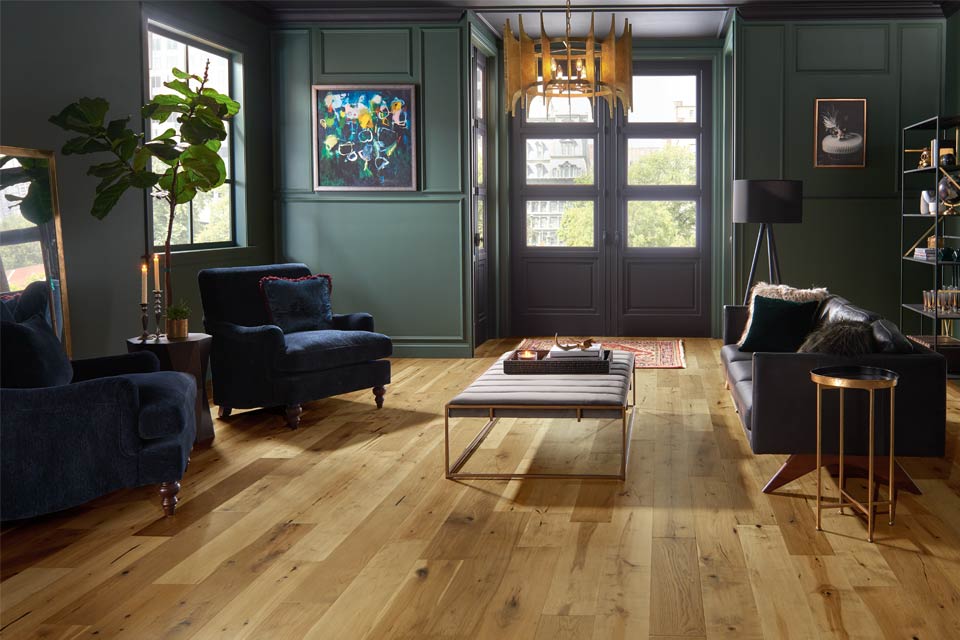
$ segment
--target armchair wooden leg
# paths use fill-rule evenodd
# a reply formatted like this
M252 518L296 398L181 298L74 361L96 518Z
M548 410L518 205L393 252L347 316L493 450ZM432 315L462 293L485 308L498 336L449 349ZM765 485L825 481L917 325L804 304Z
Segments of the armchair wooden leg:
M222 419L230 417L232 411L232 407L224 405L220 405L218 411L218 418Z
M164 482L160 484L159 492L161 497L161 503L165 516L174 516L178 499L177 494L180 492L180 481L173 481L171 482Z
M298 428L300 421L300 415L302 414L303 410L301 405L297 404L298 405L290 405L285 408L285 415L288 428L294 430Z
M375 397L375 401L378 409L382 409L384 401L384 396L386 392L385 387L381 386L377 386L373 388L373 393Z

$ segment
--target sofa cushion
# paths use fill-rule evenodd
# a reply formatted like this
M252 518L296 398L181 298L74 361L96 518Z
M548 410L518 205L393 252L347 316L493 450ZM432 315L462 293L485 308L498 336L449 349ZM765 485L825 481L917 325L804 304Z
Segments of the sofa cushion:
M856 306L840 296L831 296L824 301L819 312L817 325L827 324L843 320L848 320L871 323L881 317L877 314Z
M820 353L848 357L855 357L875 353L877 349L871 324L858 321L843 320L822 325L810 333L799 348L799 352L808 353Z
M38 314L32 316L21 322L0 322L0 334L2 341L0 348L0 386L11 388L36 388L58 386L71 383L73 375L72 366L61 343L52 328L42 316Z
M285 278L274 276L261 277L260 286L272 323L278 326L285 334L297 332L330 329L334 326L331 302L332 280L329 275L320 274L297 278Z
M871 326L876 347L878 352L885 353L914 353L913 343L902 334L896 324L886 319L880 319L872 322Z
M747 351L743 351L735 344L726 344L721 349L721 361L724 367L729 367L730 363L741 361L752 361L752 352Z
M125 375L124 377L134 382L138 389L140 406L138 427L139 435L146 440L176 436L188 428L193 432L195 421L196 384L193 376L181 372L163 371L159 372Z
M728 379L732 385L747 380L751 380L753 375L753 364L752 359L747 361L739 361L731 363L727 368L727 375Z
M759 282L751 288L747 320L742 334L738 343L742 346L749 332L752 323L754 308L754 301L758 296L795 302L824 301L829 295L828 289L824 288L801 289L781 284L772 284L764 282Z
M820 303L816 300L807 302L794 302L760 296L756 296L754 300L752 322L741 348L746 351L790 352L796 351L812 328L815 316Z
M362 331L322 330L290 333L284 336L285 352L279 358L276 366L279 371L288 372L306 372L330 369L384 358L392 355L392 340L383 334Z

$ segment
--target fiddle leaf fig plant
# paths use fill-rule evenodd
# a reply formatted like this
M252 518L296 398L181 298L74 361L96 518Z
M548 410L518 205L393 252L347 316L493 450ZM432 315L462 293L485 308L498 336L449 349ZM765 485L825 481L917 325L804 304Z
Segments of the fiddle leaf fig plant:
M94 218L103 219L111 212L123 194L132 188L150 191L152 197L165 203L169 208L165 246L165 288L168 306L173 304L170 270L171 239L177 206L192 201L198 192L210 191L222 185L226 179L226 167L218 152L227 135L227 123L241 110L238 102L208 86L209 60L202 77L175 69L171 70L174 79L163 84L175 93L157 95L141 108L141 117L161 124L174 118L179 127L170 127L152 139L129 128L130 116L106 121L110 105L106 99L84 97L64 108L60 113L49 118L50 122L67 131L81 134L66 141L61 151L65 155L110 154L110 160L89 166L86 174L99 178L91 211Z

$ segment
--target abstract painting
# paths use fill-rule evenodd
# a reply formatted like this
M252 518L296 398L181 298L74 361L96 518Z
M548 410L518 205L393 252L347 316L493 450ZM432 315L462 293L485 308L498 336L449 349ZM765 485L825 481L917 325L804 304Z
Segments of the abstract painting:
M415 86L411 85L380 86L372 85L313 85L312 92L314 174L314 190L416 190Z

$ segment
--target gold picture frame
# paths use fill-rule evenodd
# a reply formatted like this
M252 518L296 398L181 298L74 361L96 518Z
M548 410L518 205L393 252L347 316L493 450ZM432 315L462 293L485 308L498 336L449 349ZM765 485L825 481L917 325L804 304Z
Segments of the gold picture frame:
M867 100L863 98L816 98L815 102L814 121L814 138L813 159L815 168L864 168L866 164L867 138Z

